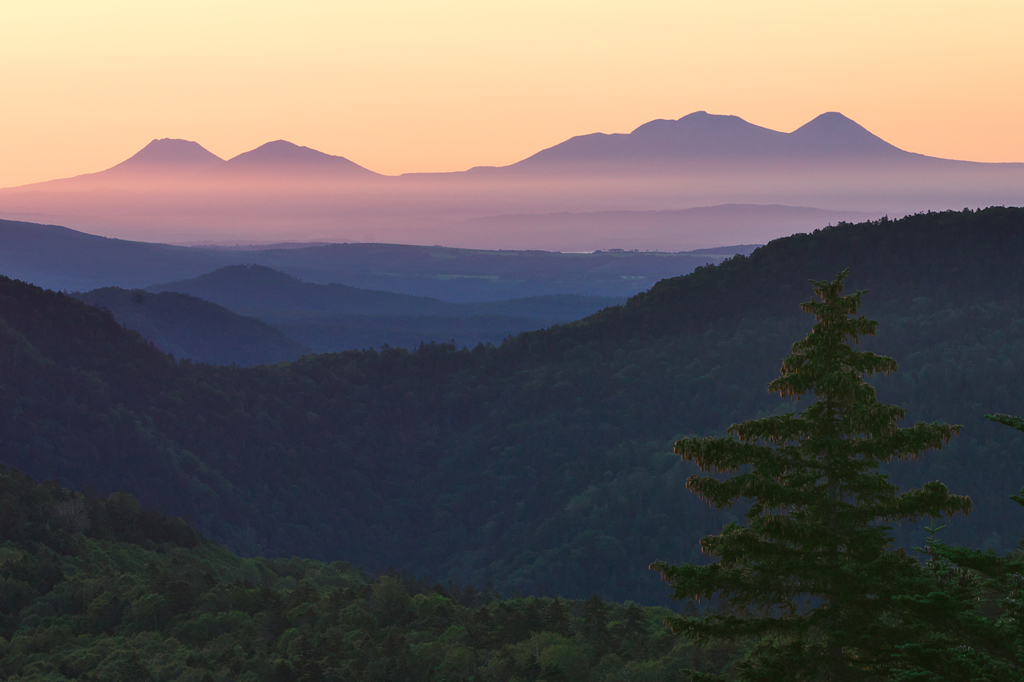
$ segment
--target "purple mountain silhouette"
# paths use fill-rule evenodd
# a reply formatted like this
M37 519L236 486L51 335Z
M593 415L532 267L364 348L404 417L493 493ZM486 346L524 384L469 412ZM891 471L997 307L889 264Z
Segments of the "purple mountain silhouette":
M224 163L224 160L210 152L196 142L179 139L163 138L165 139L155 139L130 158L110 168L107 172L123 172L164 170L183 171L200 171Z
M893 161L924 157L903 151L879 138L842 114L834 112L823 114L791 133L785 133L754 125L736 116L715 115L700 111L675 120L654 120L627 134L593 134L574 137L508 167L522 170L567 167L592 167L596 170L617 165L652 164L658 166L669 164L731 165L737 163L783 163L832 161L836 162Z
M343 157L330 155L304 146L300 146L284 140L277 140L236 156L226 162L217 169L218 173L264 174L285 173L312 173L338 176L371 177L377 174Z
M820 115L786 136L795 149L806 158L829 156L837 158L857 158L896 159L910 157L921 158L921 155L903 151L870 132L860 125L838 112L829 112Z

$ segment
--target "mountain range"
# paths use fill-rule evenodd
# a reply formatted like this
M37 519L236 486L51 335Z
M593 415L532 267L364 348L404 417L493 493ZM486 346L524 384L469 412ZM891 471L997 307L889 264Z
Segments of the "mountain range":
M829 163L846 165L929 159L924 156L903 151L871 133L855 122L837 112L824 113L789 134L752 124L736 116L718 116L700 110L676 120L653 120L626 134L607 134L597 133L575 137L531 156L507 168L517 170L568 167L587 172L597 169L610 171L622 163L640 169L647 163L657 170L657 164L683 165L693 163L715 167L737 163L779 165L790 163Z
M82 291L105 287L144 288L157 284L194 278L229 265L254 264L268 266L309 283L324 284L336 283L364 289L437 298L445 301L469 303L559 294L616 297L632 296L666 277L673 277L757 247L749 244L689 252L670 253L615 250L589 253L562 253L538 251L498 251L374 243L368 244L272 245L258 249L246 246L198 248L107 238L54 225L0 220L0 274L52 289Z
M846 221L932 209L1018 203L1024 192L1024 164L990 164L932 158L898 149L837 112L825 113L789 134L757 126L736 117L697 112L675 120L653 120L626 134L592 134L575 137L506 167L480 167L458 172L382 176L347 159L278 140L224 161L189 140L154 140L135 156L103 172L0 190L0 212L4 217L55 222L108 235L183 242L216 241L243 235L254 240L379 241L493 248L542 248L538 215L577 213L573 226L560 225L555 234L568 251L604 248L653 248L683 250L763 239L745 238L735 230L715 238L713 221L695 227L681 220L653 235L648 227L641 245L634 236L647 211L671 211L726 204L777 205L835 211ZM798 218L774 216L771 239L803 230ZM501 232L478 230L474 221L516 215ZM614 227L602 222L610 211L619 214Z
M429 297L362 289L335 283L329 284L307 283L285 273L265 266L251 264L228 266L192 279L150 286L148 291L184 293L234 309L259 313L282 312L315 313L334 315L407 316L436 316L515 315L554 322L570 320L584 317L604 307L621 303L626 299L560 294L499 301L464 303L452 303Z
M283 272L259 265L231 265L192 279L148 287L152 297L179 296L242 315L242 319L272 323L274 331L297 341L290 357L283 357L278 343L268 343L263 357L293 360L304 353L300 349L328 352L387 347L415 348L424 343L445 342L472 347L482 343L499 343L510 336L580 319L604 308L625 302L624 298L556 294L499 301L452 303L429 297L354 288L341 284L306 283ZM238 344L227 342L223 357L239 358L238 364L259 364L252 350L237 351ZM111 308L118 320L156 342L144 329L123 318L125 307ZM212 330L239 328L239 322L207 320ZM98 302L89 298L110 289L103 289L77 297L91 303ZM197 320L178 318L180 327L197 326ZM127 311L139 311L138 306L128 306Z

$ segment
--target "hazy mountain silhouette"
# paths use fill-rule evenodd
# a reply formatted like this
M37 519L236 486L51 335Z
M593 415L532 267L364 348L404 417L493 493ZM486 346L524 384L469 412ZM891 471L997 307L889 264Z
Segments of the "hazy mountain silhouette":
M216 173L305 174L332 175L338 177L358 177L367 178L379 175L343 157L331 155L283 140L277 140L236 156L216 168Z
M449 303L432 298L361 289L337 284L311 284L261 265L237 265L222 268L193 279L149 287L149 291L165 295L176 292L219 304L240 314L261 319L317 352L332 352L385 346L415 348L421 343L454 341L462 345L474 346L479 343L499 343L509 336L583 318L607 307L624 303L626 298L570 295L549 295L509 300L471 303ZM217 320L212 325L219 329L231 328L227 321Z
M383 176L341 157L277 140L223 162L189 141L157 140L129 160L108 171L0 191L0 216L21 218L39 214L49 220L111 236L181 242L238 238L253 241L344 241L437 244L446 246L524 249L551 248L551 241L517 240L515 232L499 235L501 241L483 242L467 221L495 216L529 214L665 211L726 204L784 205L895 216L927 210L1017 204L1024 195L1024 164L991 164L939 159L901 150L841 114L829 112L788 133L757 126L737 117L697 112L675 120L653 120L628 133L577 136L506 167L480 167L460 172ZM671 242L646 242L639 248L690 250L710 245L703 239L687 241L685 229L669 232ZM562 237L559 248L580 251L594 248L585 231L543 237ZM631 238L643 227L626 214L609 236ZM805 230L799 221L777 223L775 237ZM719 245L763 241L752 232L725 238Z
M130 158L102 172L108 173L151 172L155 171L172 172L198 172L221 164L225 161L195 142L186 140L165 138L155 139Z
M163 280L196 276L232 261L223 254L184 247L108 238L90 234L55 225L47 225L18 221L0 220L0 274L49 288L85 291L106 286L141 287Z
M659 168L665 164L700 164L713 167L738 163L782 163L830 161L834 162L897 161L924 157L901 150L871 133L855 122L837 112L824 113L791 133L784 133L752 124L736 116L714 115L700 110L676 120L657 120L646 123L627 134L609 134L597 133L575 137L531 156L506 168L520 170L537 170L548 167L596 170L608 170L608 166L654 163Z
M436 299L356 288L340 284L309 284L287 274L265 266L248 264L227 266L192 279L150 286L149 291L174 291L189 294L235 310L259 311L264 310L314 311L343 314L398 315L420 314L427 315L444 313L450 305Z
M886 160L914 158L928 158L921 155L904 151L873 134L857 123L838 112L829 112L820 115L787 135L786 139L795 155L805 159L823 158L846 159L859 159L868 158L880 160Z
M147 290L153 292L181 292L239 311L276 322L283 319L279 313L322 313L334 315L360 315L373 317L416 316L458 317L480 315L522 318L529 321L544 320L551 322L579 319L605 307L622 303L626 299L595 296L563 295L536 296L500 301L464 303L451 303L434 298L358 288L335 283L329 284L306 283L286 273L262 265L247 264L227 266L192 279L150 286Z
M534 251L491 251L394 244L334 244L257 250L185 247L101 237L58 226L0 220L0 274L56 290L84 291L104 287L142 288L158 283L193 278L231 264L257 263L279 269L310 283L340 283L359 288L439 298L447 301L472 302L512 299L553 294L574 294L625 297L646 289L659 280L693 271L696 267L717 262L738 253L749 254L755 246L729 246L709 252L681 253L608 252L587 254Z

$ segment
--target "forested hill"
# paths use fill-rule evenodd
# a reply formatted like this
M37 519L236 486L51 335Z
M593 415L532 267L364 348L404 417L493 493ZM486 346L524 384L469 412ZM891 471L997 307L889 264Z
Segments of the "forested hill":
M719 434L733 422L777 410L800 409L764 391L790 346L811 327L797 305L810 297L809 279L825 279L850 266L850 289L868 288L864 311L882 322L878 337L861 343L900 362L898 374L874 379L882 399L908 407L910 419L963 423L963 434L941 452L892 470L902 487L937 479L974 498L975 512L944 530L947 541L1009 549L1024 522L1005 498L1024 485L1024 442L980 418L987 412L1024 412L1024 307L1024 210L995 208L834 227L773 242L748 256L659 283L650 291L577 323L521 335L499 346L461 350L448 346L311 356L287 365L246 369L172 364L102 315L71 299L6 280L0 286L3 344L18 351L0 355L0 408L9 437L0 442L0 460L38 476L109 491L125 488L152 506L191 516L201 531L244 552L345 559L368 566L394 565L428 577L552 595L663 600L668 590L645 569L650 560L700 560L697 539L724 521L684 489L689 469L669 453L673 439L684 434ZM900 542L921 544L917 529L901 529Z
M343 561L327 564L305 559L243 559L197 535L184 520L144 509L133 496L120 492L103 499L88 489L79 495L51 482L36 484L21 473L0 469L0 676L5 680L52 682L74 679L114 681L232 679L311 681L329 679L432 681L462 679L483 668L491 679L636 679L638 674L664 680L679 680L683 666L718 671L736 652L723 647L697 652L691 643L670 635L662 621L670 612L660 608L610 604L595 597L583 602L528 598L501 599L495 590L425 582L402 572L373 577Z
M162 350L175 356L205 363L250 365L267 364L295 359L312 350L288 336L279 329L258 319L240 315L214 303L181 293L167 291L158 293L109 287L71 295L88 304L105 308L123 325L138 332Z

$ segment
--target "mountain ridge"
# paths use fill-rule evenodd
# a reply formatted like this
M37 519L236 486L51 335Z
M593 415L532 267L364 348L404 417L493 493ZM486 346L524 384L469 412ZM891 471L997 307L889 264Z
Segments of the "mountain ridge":
M284 170L293 173L301 173L332 174L338 177L380 177L377 173L363 167L342 156L331 155L305 146L301 146L284 140L276 140L262 145L254 149L240 154L211 169L214 173L265 173L270 174Z
M260 250L189 247L103 237L65 227L0 219L0 273L49 288L83 291L104 287L143 288L159 283L193 278L228 265L254 263L278 269L313 284L341 283L358 288L438 298L451 302L489 301L549 294L574 294L619 297L632 295L663 277L673 276L748 249L721 246L714 255L681 253L630 253L568 254L547 252L482 250L380 243L343 243Z
M792 148L791 142L820 147L817 156L834 157L840 152L859 157L914 159L995 166L1020 165L1024 162L988 163L934 157L903 150L882 139L840 112L824 112L789 133L753 124L738 116L696 111L676 119L654 119L638 126L628 133L592 133L577 135L505 166L474 166L462 171L440 173L407 172L392 176L377 173L346 158L282 140L271 141L225 160L209 152L197 142L171 138L155 139L126 160L104 171L5 188L1 191L93 176L114 170L125 171L143 166L193 164L236 169L266 165L328 167L358 175L387 178L410 177L449 177L475 172L522 168L544 162L566 163L565 155L577 154L574 162L613 159L611 152L620 152L619 160L642 158L645 151L653 158L666 158L670 152L683 152L686 159L709 159L718 154L725 159L761 158L770 153L815 158L814 150Z
M208 151L197 142L172 138L163 138L153 140L129 158L103 172L109 173L116 172L120 173L151 170L156 168L192 170L197 172L224 162L222 158Z
M577 136L503 168L522 169L547 165L558 166L606 163L675 163L700 162L705 164L746 162L768 163L826 161L835 163L870 160L903 161L929 158L899 149L838 112L825 112L790 133L786 133L755 125L735 115L716 115L701 111L673 120L660 119L648 122L625 134L596 134Z

